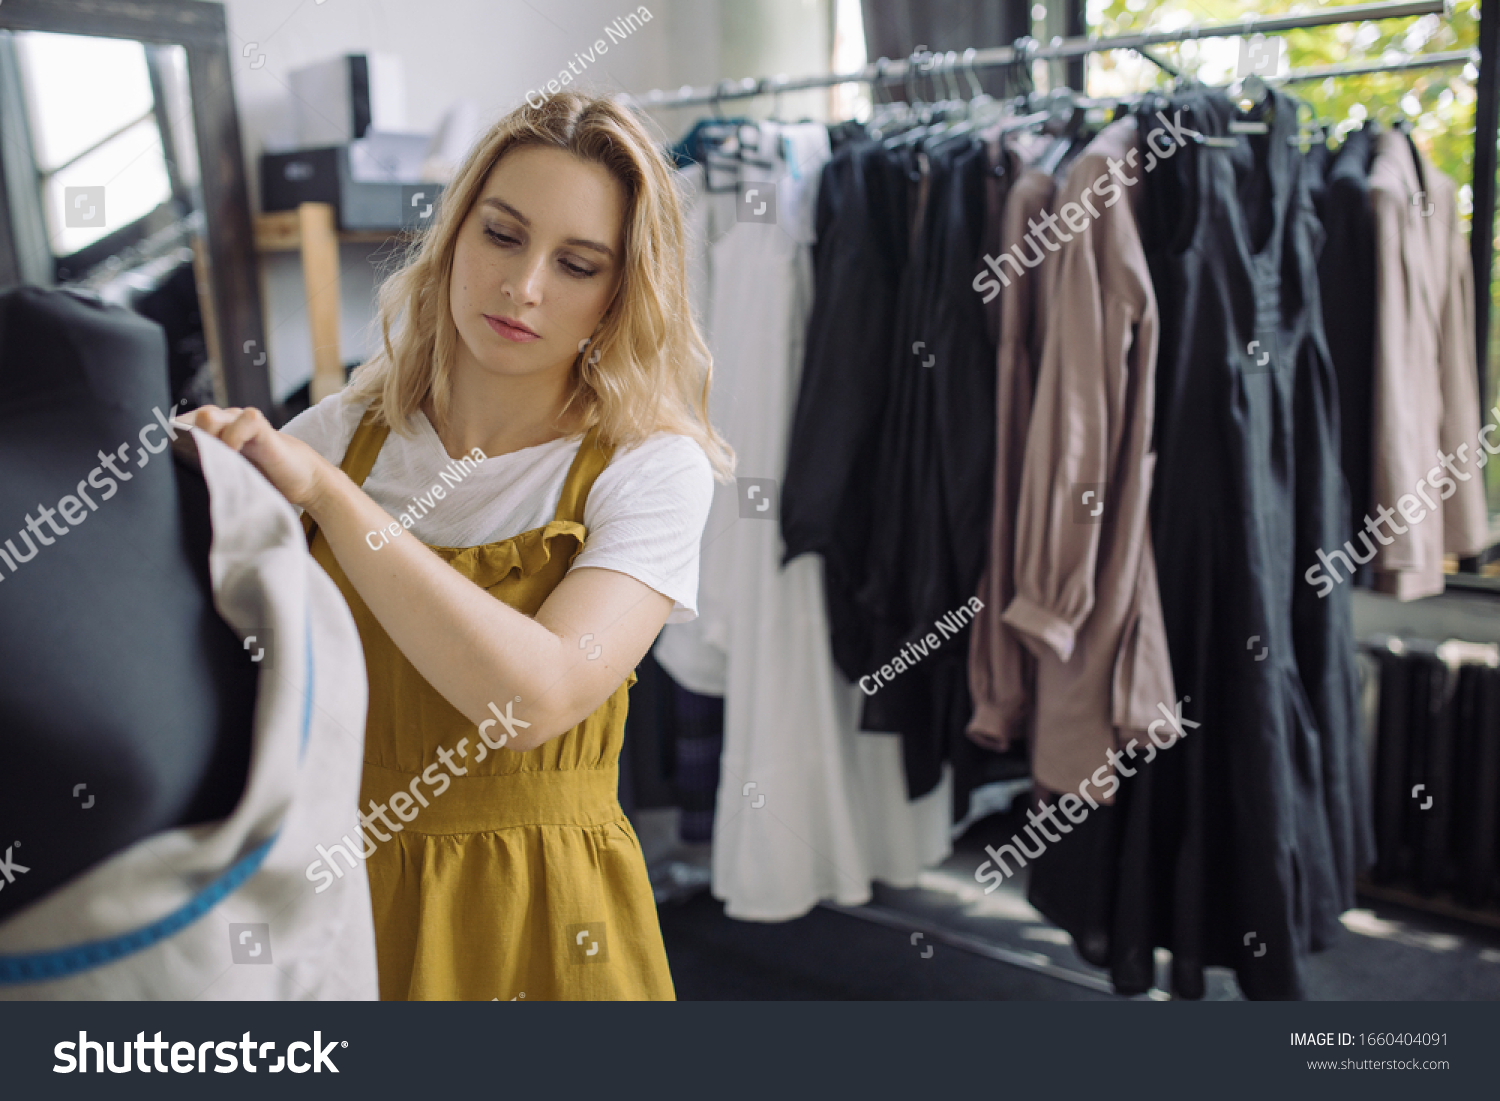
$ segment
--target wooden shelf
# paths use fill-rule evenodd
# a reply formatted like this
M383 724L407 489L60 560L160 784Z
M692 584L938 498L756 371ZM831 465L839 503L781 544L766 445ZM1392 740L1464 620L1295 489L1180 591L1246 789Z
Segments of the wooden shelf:
M299 211L284 211L257 215L254 221L256 251L263 252L296 251L301 249L302 239ZM382 231L378 230L338 230L335 237L339 243L379 244L408 236L405 230ZM323 207L328 204L309 204Z
M302 203L297 210L260 214L254 220L255 247L258 253L300 251L314 364L310 385L310 399L313 404L343 388L345 380L340 344L340 243L378 244L409 239L410 231L339 231L335 211L331 203Z

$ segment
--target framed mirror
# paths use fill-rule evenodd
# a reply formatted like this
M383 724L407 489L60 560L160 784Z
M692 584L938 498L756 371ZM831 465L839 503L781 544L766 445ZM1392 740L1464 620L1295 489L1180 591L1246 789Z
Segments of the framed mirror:
M191 0L5 0L0 5L0 284L72 285L133 308L161 323L167 332L173 397L181 397L185 387L200 400L259 408L276 420L266 362L256 253L230 69L225 9L220 3Z

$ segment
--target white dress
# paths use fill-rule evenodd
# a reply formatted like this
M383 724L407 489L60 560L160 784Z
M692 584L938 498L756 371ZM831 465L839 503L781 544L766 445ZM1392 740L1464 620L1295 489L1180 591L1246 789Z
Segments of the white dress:
M873 878L904 887L950 852L951 793L948 778L920 801L907 800L899 736L858 731L859 690L841 677L833 663L819 559L809 554L781 568L782 546L776 506L766 509L767 519L741 518L738 486L720 486L704 537L700 622L664 630L655 655L687 689L725 694L724 744L712 850L713 892L735 919L778 921L799 917L824 899L855 906L869 901ZM738 192L708 193L696 168L692 225L704 236L707 260L695 280L709 303L699 314L706 319L715 360L713 416L738 455L738 478L782 482L789 426L797 395L813 282L810 252L818 178L830 152L825 126L761 124L763 151L775 150L776 169L741 168L742 180L771 182L776 191L777 223L737 220ZM717 689L711 675L718 662L725 672Z

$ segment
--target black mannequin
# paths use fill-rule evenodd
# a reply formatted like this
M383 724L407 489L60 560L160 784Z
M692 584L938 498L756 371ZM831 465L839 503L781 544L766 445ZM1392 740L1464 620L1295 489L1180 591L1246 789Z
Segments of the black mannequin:
M173 447L147 454L167 441L165 430L141 431L169 412L166 347L161 327L129 311L66 291L21 287L0 294L0 577L0 861L0 920L137 840L169 828L224 818L238 802L247 776L257 673L239 639L213 608L208 567L210 536L207 488L196 468L173 458ZM106 452L123 475L115 479L100 463Z

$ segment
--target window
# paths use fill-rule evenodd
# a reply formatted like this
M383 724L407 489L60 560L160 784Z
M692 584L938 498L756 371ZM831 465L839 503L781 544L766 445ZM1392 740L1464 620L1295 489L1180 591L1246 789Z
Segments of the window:
M135 41L28 32L14 36L51 255L61 260L76 255L102 239L138 222L175 196L161 122L148 47Z

